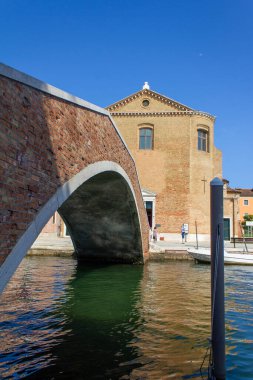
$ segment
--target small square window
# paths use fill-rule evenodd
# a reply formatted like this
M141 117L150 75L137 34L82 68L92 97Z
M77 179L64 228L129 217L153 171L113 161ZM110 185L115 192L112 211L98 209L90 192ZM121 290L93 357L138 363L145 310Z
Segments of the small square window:
M248 200L244 200L244 205L248 205Z

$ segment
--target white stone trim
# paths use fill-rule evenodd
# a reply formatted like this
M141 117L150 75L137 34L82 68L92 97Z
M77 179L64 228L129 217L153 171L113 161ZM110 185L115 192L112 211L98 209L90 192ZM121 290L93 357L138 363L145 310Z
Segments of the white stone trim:
M58 188L56 192L41 209L34 220L23 235L20 238L0 268L0 293L1 293L29 249L32 245L47 222L69 196L80 186L88 180L98 174L108 171L116 172L124 178L128 185L134 198L135 204L137 210L140 227L141 239L141 246L142 244L142 232L138 207L133 187L127 173L117 163L110 161L102 161L89 165L63 185Z
M112 110L111 115L114 116L124 116L131 117L129 116L136 117L143 116L147 117L154 116L202 116L212 120L212 121L215 120L215 117L207 113L206 113L199 111L167 111L147 112L113 112Z
M146 190L142 189L142 195L145 207L146 209L146 202L152 202L152 230L155 227L156 223L156 194L154 193L149 192Z

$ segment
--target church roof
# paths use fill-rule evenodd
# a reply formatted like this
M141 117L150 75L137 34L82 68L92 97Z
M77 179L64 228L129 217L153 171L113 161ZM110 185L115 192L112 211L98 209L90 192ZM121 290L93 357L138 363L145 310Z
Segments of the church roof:
M141 96L146 95L162 102L169 105L172 105L182 111L193 111L193 109L174 100L158 93L152 90L145 88L133 94L106 107L107 110L111 111L115 111L120 107L132 101Z
M106 107L106 109L110 112L112 116L151 116L155 115L159 116L192 115L200 115L205 116L214 121L215 117L205 112L195 110L185 105L152 90L150 90L149 85L144 85L142 90L136 92ZM146 108L142 107L135 109L131 106L129 110L129 105L133 104L137 105L138 99L140 98L145 99L145 96L148 100L153 99L157 102L165 104L163 109L152 110L147 107Z

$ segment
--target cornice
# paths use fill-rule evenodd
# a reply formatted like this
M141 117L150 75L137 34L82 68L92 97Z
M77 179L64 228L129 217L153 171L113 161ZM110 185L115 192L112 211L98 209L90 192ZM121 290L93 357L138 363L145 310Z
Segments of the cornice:
M116 116L129 117L150 117L157 116L161 117L170 116L201 116L206 117L213 121L215 120L215 117L207 113L199 111L174 111L154 112L118 112L110 111L110 113L112 117Z
M176 101L149 89L143 89L117 102L112 104L105 108L109 111L113 112L119 108L142 96L147 96L154 99L158 100L165 104L174 106L175 107L179 110L184 111L192 111L194 110Z

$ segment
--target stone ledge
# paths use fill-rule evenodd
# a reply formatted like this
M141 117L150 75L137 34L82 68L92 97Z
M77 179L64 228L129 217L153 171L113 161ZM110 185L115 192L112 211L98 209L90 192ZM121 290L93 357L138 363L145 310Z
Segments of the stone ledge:
M72 249L65 248L67 249L61 250L63 249L57 249L39 248L34 248L36 249L32 249L28 250L27 255L28 256L51 256L66 257L70 257L74 255L73 247Z
M186 250L166 250L163 252L150 252L150 256L149 257L151 261L156 261L175 260L180 260L193 261L193 258L188 254Z

